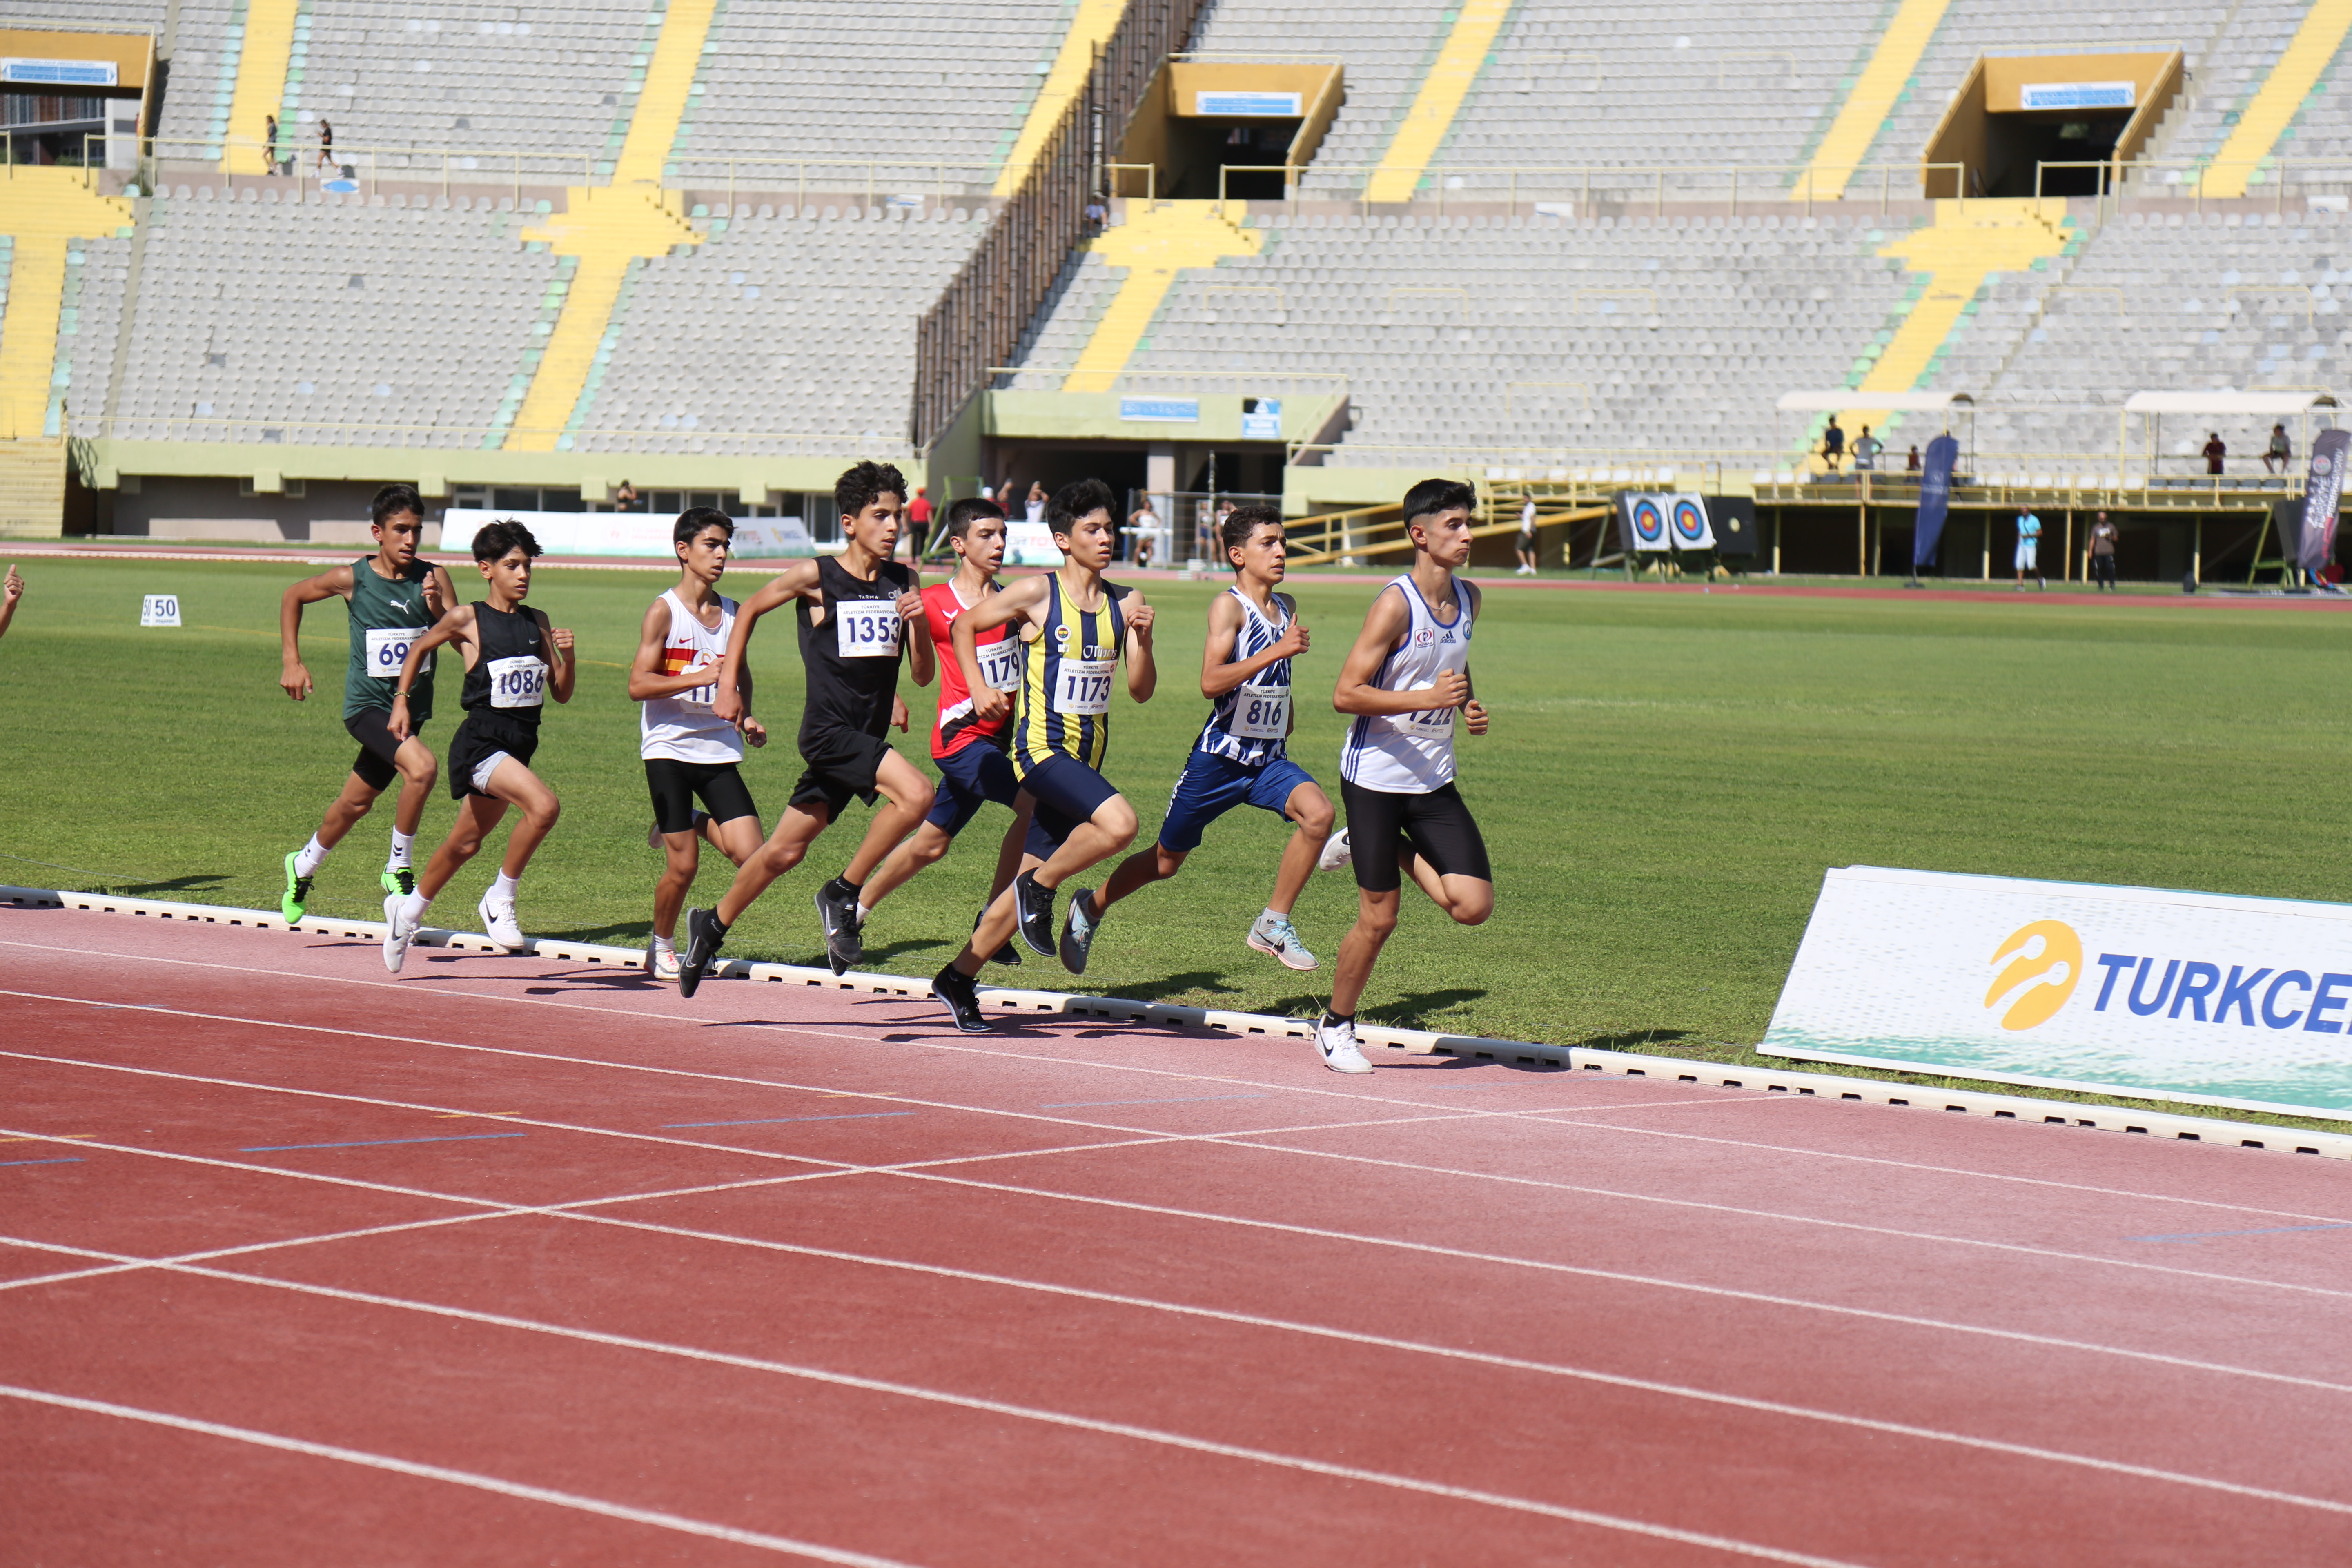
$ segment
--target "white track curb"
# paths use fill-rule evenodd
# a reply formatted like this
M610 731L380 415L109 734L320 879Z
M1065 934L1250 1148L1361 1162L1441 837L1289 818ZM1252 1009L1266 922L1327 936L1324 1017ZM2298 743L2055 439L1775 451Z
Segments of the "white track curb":
M1738 1066L1572 1046L1546 1045L1359 1024L1359 1042L1390 1049L1699 1084L1961 1113L2352 1160L2352 1136L2183 1114L2063 1102L1988 1091L1927 1088L1840 1075ZM1008 1012L1214 1029L1237 1037L1309 1039L1313 1023L1307 1019L1038 990L983 987L982 1004ZM310 916L290 929L278 912L0 885L0 907L56 908L383 941L384 922ZM836 977L824 968L734 960L712 969L709 978L753 980L873 994L929 999L929 981L857 971ZM639 968L643 949L535 938L524 951L542 959ZM426 927L416 939L419 945L502 954L509 952L478 933Z

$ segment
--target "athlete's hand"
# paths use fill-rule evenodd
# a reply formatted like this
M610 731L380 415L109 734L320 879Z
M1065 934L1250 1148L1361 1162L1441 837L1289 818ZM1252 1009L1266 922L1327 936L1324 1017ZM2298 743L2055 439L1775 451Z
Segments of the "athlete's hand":
M1128 628L1147 637L1153 624L1156 613L1154 608L1149 603L1126 610L1125 620Z
M715 717L722 721L736 724L748 719L747 706L739 689L730 684L723 685L714 693L712 710Z
M736 724L739 731L750 744L756 748L762 747L767 743L768 734L762 723L746 713Z
M304 700L313 689L312 680L306 666L298 660L283 665L279 683L289 698L297 701Z
M1308 633L1302 623L1295 618L1270 650L1281 658L1288 658L1304 653L1309 646Z
M410 721L406 697L403 695L394 698L387 726L391 733L398 740L404 742L412 734L413 729Z
M5 580L5 601L12 606L21 598L25 591L26 584L16 567L12 563L7 570Z
M1464 704L1463 710L1465 727L1472 735L1484 735L1488 730L1488 714L1483 704L1474 699Z
M1461 708L1471 701L1471 689L1466 677L1458 670L1441 670L1428 689L1431 708Z
M894 696L893 707L890 721L891 725L903 732L908 730L910 720L908 710L902 697Z
M445 613L445 607L440 601L438 572L428 571L423 584L423 602L427 612L436 620Z
M971 699L975 718L980 721L992 723L1005 714L1010 705L1010 695L993 687L982 685L971 690Z
M923 598L919 591L910 590L898 598L895 603L896 611L902 620L911 626L922 618L925 613Z
M572 630L562 628L551 628L549 635L553 648L569 655L574 648L575 638Z

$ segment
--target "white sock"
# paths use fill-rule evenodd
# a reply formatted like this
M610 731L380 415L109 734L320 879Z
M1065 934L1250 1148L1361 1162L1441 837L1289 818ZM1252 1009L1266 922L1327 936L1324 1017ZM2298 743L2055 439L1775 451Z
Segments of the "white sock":
M1263 910L1257 921L1258 925L1263 928L1280 921L1286 920L1287 916L1274 910L1270 906Z
M401 918L403 921L414 925L420 925L431 900L422 891L410 894L401 907Z
M395 827L391 834L391 849L386 869L394 870L412 868L412 851L415 835L403 833Z
M313 876L331 852L330 847L322 845L315 833L304 847L297 853L295 864L296 875L305 877Z
M656 934L652 939L652 946L657 952L670 953L675 952L673 939Z
M516 899L519 889L518 879L509 876L501 871L494 881L488 895L494 900L511 901Z

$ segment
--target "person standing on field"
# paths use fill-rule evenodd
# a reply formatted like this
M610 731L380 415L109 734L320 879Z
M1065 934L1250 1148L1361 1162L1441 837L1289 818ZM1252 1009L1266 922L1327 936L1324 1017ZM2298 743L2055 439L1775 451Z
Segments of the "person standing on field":
M2016 572L2016 591L2022 591L2023 577L2029 570L2033 573L2041 588L2046 592L2046 580L2042 578L2038 563L2038 547L2042 531L2041 521L2030 509L2021 506L2016 526L2017 535L2014 562Z
M2105 511L2100 510L2089 532L2089 557L2090 574L2096 592L2116 590L2116 551L2118 531Z
M1526 498L1521 510L1519 531L1517 537L1516 551L1518 563L1514 575L1536 575L1538 572L1537 554L1538 545L1538 505L1532 495Z
M411 847L437 774L437 762L419 734L433 712L433 660L428 657L405 684L399 679L409 649L456 601L447 572L418 557L425 505L415 487L395 483L380 489L373 500L371 531L378 543L375 554L291 584L280 598L281 688L293 701L305 701L314 688L299 649L302 607L335 596L347 601L350 641L342 707L344 727L361 748L341 792L308 844L284 857L285 887L280 912L290 926L303 920L314 879L330 853L397 776L403 781L381 885L384 893L404 897L415 889ZM397 691L407 685L409 728L396 735L389 724Z

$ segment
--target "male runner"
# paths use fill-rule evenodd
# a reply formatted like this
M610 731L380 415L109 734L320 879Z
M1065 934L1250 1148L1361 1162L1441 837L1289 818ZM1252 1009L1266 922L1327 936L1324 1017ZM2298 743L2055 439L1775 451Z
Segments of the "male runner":
M1346 660L1333 698L1336 710L1355 716L1343 749L1341 790L1349 823L1321 858L1326 869L1352 858L1360 891L1360 915L1339 951L1331 1001L1315 1028L1319 1057L1331 1069L1359 1074L1373 1070L1355 1042L1354 1016L1374 963L1397 922L1402 875L1410 875L1453 920L1466 926L1484 923L1494 908L1492 875L1480 830L1456 789L1454 742L1456 710L1472 735L1486 732L1487 716L1470 685L1467 657L1481 594L1454 574L1469 556L1476 495L1466 483L1428 479L1408 491L1402 510L1414 550L1412 566L1383 587Z
M826 938L828 964L837 975L863 958L856 915L860 886L884 856L919 823L934 804L933 786L884 739L887 726L904 712L896 697L900 658L907 652L919 685L931 679L932 658L916 570L893 560L908 485L896 467L862 461L838 477L835 495L847 544L842 554L794 562L747 599L739 609L716 682L713 715L730 724L743 717L747 705L739 686L750 637L761 616L789 602L795 605L807 689L798 746L805 764L774 835L740 866L730 889L713 910L688 910L688 946L678 973L681 995L691 997L734 921L774 879L795 867L852 798L885 800L844 872L816 890L814 901Z
M1074 896L1060 951L1072 973L1083 973L1095 932L1107 909L1150 882L1174 877L1214 819L1244 802L1298 824L1280 860L1272 897L1245 936L1245 945L1298 971L1318 967L1288 917L1331 832L1332 805L1308 773L1286 755L1286 740L1292 729L1291 660L1309 646L1292 597L1275 591L1286 572L1284 531L1277 508L1250 504L1229 512L1220 528L1220 543L1237 581L1210 606L1200 690L1214 705L1178 779L1156 845L1126 859L1100 889Z
M1012 750L1022 786L1035 801L1029 847L1045 863L1019 875L990 906L964 950L935 976L932 988L963 1032L987 1032L973 981L985 954L993 952L1018 929L1023 941L1042 956L1054 954L1053 891L1067 878L1128 847L1139 826L1134 810L1098 771L1106 753L1113 668L1125 649L1129 694L1136 702L1149 701L1157 681L1150 636L1154 613L1139 593L1102 580L1118 540L1110 490L1091 478L1065 487L1050 499L1045 520L1065 562L1055 573L1027 577L966 611L952 625L953 647L980 720L992 721L1007 707L1006 694L987 683L980 661L980 637L1015 623L1028 645L1013 710Z
M404 740L414 729L407 705L421 662L444 643L458 645L466 666L460 702L467 715L450 742L450 793L462 804L452 827L411 892L386 898L386 968L398 974L430 903L514 805L524 817L512 830L499 877L477 905L486 935L512 952L527 946L515 912L519 878L561 813L557 796L528 766L537 746L545 696L568 703L577 676L572 631L551 627L545 612L525 606L533 559L542 552L529 530L518 521L495 521L477 531L471 552L488 588L486 599L454 608L411 646L402 666L389 724Z
M939 860L983 805L993 801L1013 810L988 897L993 902L1018 872L1044 861L1023 854L1032 820L1032 802L1021 790L1004 743L1010 712L984 721L976 715L960 661L950 657L939 659L940 689L930 751L941 774L931 811L911 838L898 845L867 879L860 894L856 918L861 928L880 901L919 871ZM935 648L951 645L951 625L968 609L1001 589L994 576L1002 563L1006 543L1003 509L992 500L968 497L951 503L945 524L958 566L952 578L922 590L927 634ZM1018 689L1024 647L1007 626L998 626L977 642L982 678L999 692ZM1019 965L1017 945L1008 938L992 962Z
M710 684L733 629L737 603L715 592L727 567L734 523L725 513L699 507L682 513L674 526L674 550L682 569L678 584L653 602L641 624L640 643L629 674L628 695L641 703L641 752L655 814L649 844L667 850L666 866L655 890L653 930L644 965L657 980L677 980L680 963L673 945L676 920L698 868L699 841L706 837L739 868L759 847L765 836L751 796L740 773L744 742L764 746L767 731L748 711L752 679L747 665L737 678L747 710L731 725L712 712L715 687Z
M428 658L415 675L408 710L412 728L403 736L394 736L388 722L409 646L457 601L446 570L417 558L425 508L415 487L394 483L379 489L370 507L376 553L291 584L281 596L281 687L294 701L305 700L314 688L298 647L303 605L338 596L347 600L350 640L343 709L345 729L362 747L348 779L308 845L285 856L281 911L289 925L302 920L314 879L330 853L397 775L404 783L396 806L389 857L379 882L386 893L405 896L415 886L411 847L438 771L434 754L417 734L432 715L433 663Z

